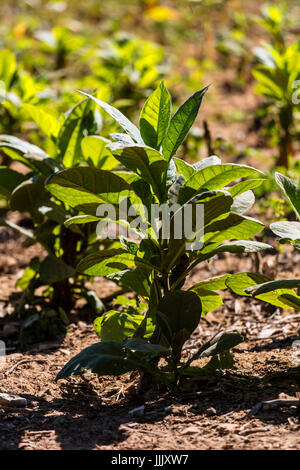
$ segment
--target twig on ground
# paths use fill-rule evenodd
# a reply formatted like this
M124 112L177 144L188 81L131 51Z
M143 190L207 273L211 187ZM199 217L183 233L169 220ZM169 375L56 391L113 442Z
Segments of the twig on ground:
M264 401L260 402L253 406L248 415L254 415L258 413L260 411L285 406L285 407L294 406L300 406L300 400L299 398L296 398L292 399L277 399L266 401Z
M3 374L6 376L6 377L12 373L19 365L27 363L36 361L39 362L47 362L47 359L41 358L35 358L31 359L24 359L20 361L15 364Z

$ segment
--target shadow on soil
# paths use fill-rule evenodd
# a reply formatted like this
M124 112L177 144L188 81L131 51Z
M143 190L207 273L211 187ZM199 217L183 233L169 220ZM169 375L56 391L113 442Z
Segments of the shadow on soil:
M126 440L131 432L140 424L160 422L171 413L184 423L186 419L186 405L190 406L187 411L199 417L208 417L212 424L221 416L236 412L241 412L236 418L242 425L246 419L253 419L248 414L249 410L260 401L275 399L282 392L293 396L299 388L300 378L300 368L295 367L282 373L268 374L262 378L229 374L219 379L206 380L191 384L190 390L186 390L176 394L168 394L158 397L152 397L147 401L141 395L128 399L124 399L112 404L104 404L91 385L85 381L75 388L70 382L62 387L62 397L49 400L26 394L21 395L27 399L30 410L8 410L4 420L0 424L0 449L17 449L27 431L31 436L40 432L55 431L56 440L62 449L86 449L117 444ZM299 417L300 410L295 408L281 408L260 412L254 416L265 424L279 425L287 422L290 417ZM141 417L132 416L128 412L134 408L145 404L145 414ZM212 407L216 410L210 416L207 410Z

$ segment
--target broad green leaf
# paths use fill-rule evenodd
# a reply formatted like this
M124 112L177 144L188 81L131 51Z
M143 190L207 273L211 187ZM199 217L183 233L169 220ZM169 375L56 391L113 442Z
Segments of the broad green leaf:
M2 195L6 197L9 197L14 189L23 182L26 178L27 177L23 175L12 169L5 166L0 166L0 195Z
M23 103L22 107L29 113L31 117L38 125L45 134L50 137L57 137L60 128L60 124L58 118L55 114L55 112L45 107L38 105L34 105L27 103Z
M48 217L48 219L52 220L60 225L63 225L66 219L66 212L63 207L63 206L51 200L44 200L40 199L42 200L37 200L35 205L37 209L38 212L44 216Z
M195 254L195 258L192 264L192 268L193 267L202 262L210 259L214 256L218 254L227 252L232 253L245 253L258 252L263 250L272 248L272 246L262 243L254 241L246 240L238 240L233 242L228 243L218 246L218 244L212 243L207 245L199 252Z
M66 114L66 117L59 131L57 139L58 157L65 167L71 167L81 162L83 158L81 146L81 142L91 127L94 121L94 114L91 108L89 100L84 100L76 105Z
M230 274L226 274L221 276L213 277L209 279L201 281L189 289L192 290L196 292L197 294L197 289L199 288L200 289L204 288L205 289L214 291L215 290L223 290L227 289L226 281L230 276Z
M65 263L60 259L52 255L49 255L41 262L39 271L41 280L43 282L46 284L52 284L63 280L75 275L75 269Z
M287 279L289 280L279 280L261 283L260 282L261 285L250 287L247 289L247 293L255 296L256 297L259 295L265 294L280 289L286 289L299 288L300 286L300 280L291 280Z
M235 294L245 296L251 296L245 292L245 288L246 289L251 286L256 286L257 284L261 284L270 280L270 278L261 274L257 273L243 272L245 273L239 273L231 275L226 281L227 287L232 290Z
M235 186L227 187L226 190L233 196L231 197L235 197L245 192L256 188L260 186L264 181L264 179L248 179L246 180L241 182L234 185Z
M218 165L213 165L203 168L192 175L181 189L179 195L179 203L183 205L186 201L200 192L206 190L215 190L224 188L228 184L243 177L250 177L254 178L262 175L262 172L246 165L230 164L222 164Z
M201 242L205 238L207 229L210 225L209 223L216 218L224 214L229 213L233 200L230 194L225 191L212 191L210 192L204 192L193 200L188 201L187 205L196 207L198 203L204 205L204 220L197 220L196 214L193 212L192 217L189 221L190 227L186 227L184 227L184 231L181 237L174 238L172 231L169 243L168 252L165 259L166 267L167 271L175 265L176 261L187 248L187 242L196 240ZM173 230L176 220L181 220L186 209L184 204L174 215L171 219L171 230ZM189 234L191 227L194 232L194 234Z
M125 146L132 145L136 144L135 143L134 141L128 134L124 133L111 133L110 136L114 141Z
M137 294L147 298L150 296L150 287L148 278L149 278L148 272L139 267L133 270L131 269L126 269L113 274L108 276L107 277L122 286L128 288Z
M205 244L209 243L216 243L220 244L226 241L234 240L249 239L251 238L263 229L263 224L257 220L237 214L233 213L229 213L225 217L213 222L205 227L204 240Z
M70 218L65 221L65 226L68 227L75 224L82 224L99 221L101 217L97 217L92 215L79 215Z
M277 222L270 225L270 229L278 236L284 239L292 240L295 241L300 240L300 222L281 221L283 222Z
M110 142L109 140L99 136L87 136L82 139L81 144L82 152L86 161L91 162L95 168L99 168L105 170L112 170L118 165L118 161L114 158L110 150L105 146Z
M162 152L165 159L169 161L173 155L175 155L178 149L184 140L196 118L204 95L208 88L207 86L193 95L179 108L172 118L167 133L162 142Z
M212 356L210 360L206 365L202 367L190 366L186 368L182 371L182 376L197 377L206 377L218 375L220 374L220 371L233 368L234 364L234 356L230 351L226 350L219 354Z
M196 354L183 366L183 370L188 366L195 360L207 357L214 356L230 349L236 346L245 340L245 339L242 335L234 333L226 333L220 332L208 342L202 346Z
M170 344L172 343L176 334L183 330L187 330L191 335L200 321L202 309L201 302L198 296L193 292L177 290L179 291L168 292L160 301L157 308L157 320Z
M167 170L168 166L167 162L163 159L161 154L156 150L149 148L151 147L135 146L121 147L117 144L112 144L110 147L114 156L129 170L133 171L145 181L149 183L152 187L153 191L160 200L163 191L162 182L163 173Z
M183 160L176 157L174 157L174 161L177 169L177 172L184 177L185 180L188 180L196 171L192 165L188 163Z
M132 196L135 198L135 195L129 184L116 174L109 171L86 167L72 168L64 170L53 175L46 181L46 188L56 197L72 207L87 213L87 215L91 215L96 216L96 211L99 204L110 204L117 205L125 198Z
M151 344L141 338L129 338L123 341L123 346L127 349L133 352L137 352L149 354L152 357L157 357L158 355L162 355L168 352L169 350L168 348L161 345L155 344Z
M197 294L200 299L202 307L202 312L201 316L203 317L208 313L218 308L218 307L223 305L223 301L219 294L216 293L211 290L204 287L195 286L192 288L188 290L194 292Z
M77 271L93 276L107 276L127 269L133 266L141 266L151 270L153 267L143 259L138 257L137 256L122 249L111 249L109 250L101 250L94 253L81 260L77 267Z
M10 206L12 210L22 212L26 212L30 213L35 223L41 223L43 219L43 214L39 212L39 203L40 205L44 202L48 202L49 198L47 193L44 188L44 178L40 177L41 178L32 178L28 180L23 181L20 185L15 188L11 195L10 202Z
M213 165L218 165L222 163L219 157L215 156L210 156L199 161L192 165L179 158L174 158L178 173L182 175L186 181L193 175L204 168Z
M197 162L193 164L193 168L194 168L196 172L201 170L209 166L222 164L222 162L220 158L215 155L214 155L204 158Z
M163 80L157 89L149 96L142 110L140 118L140 125L141 135L146 145L155 149L159 149L162 141L166 133L170 123L171 105L171 98Z
M0 80L2 80L5 84L7 90L9 90L12 85L17 73L17 63L16 59L14 55L11 51L7 49L4 49L0 51Z
M236 253L249 253L258 252L269 249L273 249L274 248L270 245L260 242L258 242L254 240L236 240L236 241L229 243L218 248L219 252L224 248L228 249L229 252Z
M296 308L291 305L291 299L295 303L300 300L300 296L299 298L292 289L294 287L299 287L300 281L290 280L276 281L272 281L267 277L257 273L238 273L231 276L226 282L227 286L234 292L239 295L248 296L253 296L259 300L261 300L281 308ZM290 298L285 299L286 294L290 296Z
M23 275L20 277L16 283L16 287L18 287L22 289L23 290L27 289L31 281L37 274L39 270L40 263L40 259L37 257L33 257L35 258L32 258L29 264L24 271Z
M286 176L283 175L279 173L276 173L275 176L276 181L279 186L282 190L290 202L298 218L299 220L300 218L300 187L292 180Z
M252 191L250 190L238 195L234 197L234 201L231 207L231 211L238 214L242 215L246 212L251 209L255 202L255 197Z
M92 100L105 111L114 119L118 122L121 127L133 138L136 143L143 145L143 139L142 139L139 131L136 126L132 123L118 110L112 106L98 99L93 96L82 91L78 92L86 96Z
M7 155L14 160L19 161L31 169L39 173L40 172L46 176L49 176L52 172L57 170L56 163L41 149L38 146L31 144L16 137L7 135L0 135L0 149Z
M102 341L104 342L97 343L85 349L71 359L63 368L56 377L56 380L62 379L74 375L80 375L86 372L93 372L99 375L120 375L130 371L139 370L143 370L147 367L143 367L143 366L136 356L129 358L122 344L122 343L114 341Z
M94 326L96 334L100 337L102 341L122 341L126 338L134 336L137 330L145 318L143 315L131 315L127 313L110 310L102 316L97 318L94 322ZM150 331L150 337L153 332L153 330Z

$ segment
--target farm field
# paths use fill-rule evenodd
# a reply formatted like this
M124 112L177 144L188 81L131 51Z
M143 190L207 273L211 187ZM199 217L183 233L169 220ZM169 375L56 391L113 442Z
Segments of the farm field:
M229 0L142 0L110 1L3 0L0 5L0 260L0 450L300 450L300 442L300 112L300 4L295 0L276 2Z

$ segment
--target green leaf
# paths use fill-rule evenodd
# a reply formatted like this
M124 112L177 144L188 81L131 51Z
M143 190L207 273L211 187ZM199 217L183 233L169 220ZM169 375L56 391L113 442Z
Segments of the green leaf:
M60 124L58 118L52 110L42 106L38 105L34 105L27 103L23 103L22 107L29 113L31 117L37 124L46 135L50 137L57 137L60 128Z
M157 89L149 96L142 110L140 118L140 128L142 137L146 145L155 149L159 149L162 141L166 133L170 123L171 103L171 98L163 80Z
M235 197L245 192L256 188L260 186L265 180L266 179L248 179L246 180L241 182L234 185L235 186L227 187L226 190L233 196L231 197Z
M72 168L64 170L53 175L46 181L46 189L50 191L53 195L67 204L72 207L87 213L87 215L91 215L96 216L96 211L99 204L106 203L116 205L123 199L131 196L136 197L130 185L117 175L109 171L86 167Z
M81 146L81 141L92 126L94 121L94 115L91 109L90 102L89 100L84 100L72 108L67 114L58 134L57 141L58 157L66 168L74 166L82 161L83 157Z
M4 49L0 51L0 80L2 80L5 84L7 91L10 89L16 76L17 70L17 63L16 59L14 55L11 51L7 49Z
M168 169L168 165L159 152L149 147L145 147L133 145L134 146L121 147L117 144L111 144L110 148L114 156L129 170L133 171L145 181L149 183L157 196L160 200L163 192L162 181L163 173Z
M283 222L280 222L274 223L270 225L270 229L278 236L284 239L296 241L300 240L300 222L281 221Z
M234 333L226 333L220 332L215 336L208 342L201 347L198 351L182 368L184 370L188 366L195 360L202 358L213 356L220 354L236 346L245 340L245 339L242 335Z
M182 175L186 181L193 175L204 168L213 165L218 165L222 163L220 159L216 156L212 156L205 158L196 163L192 165L189 164L183 160L175 157L174 158L178 173Z
M52 284L58 282L75 275L75 269L65 263L60 259L52 255L49 255L41 262L39 271L40 275L41 281L46 284Z
M118 122L121 127L133 138L136 143L143 145L143 139L142 139L139 131L136 126L132 123L118 110L112 106L98 99L93 96L82 91L78 92L86 96L92 100L105 111L114 119Z
M137 294L143 297L149 297L150 294L149 275L145 269L139 267L133 270L131 269L126 269L112 274L107 277L122 286L127 288L131 290Z
M181 189L179 195L179 203L183 205L187 200L205 190L205 191L222 189L228 184L242 177L250 177L254 178L262 175L262 172L246 165L230 164L222 164L218 165L216 164L204 168L195 173L187 180L185 185Z
M6 197L9 197L14 189L23 182L26 178L27 177L23 175L12 169L5 166L0 166L0 195L2 195Z
M26 212L30 213L35 223L41 223L43 219L43 214L40 213L38 209L38 205L49 200L49 197L47 193L44 188L44 178L40 177L41 178L32 178L28 180L23 181L20 185L15 188L11 195L10 202L10 206L13 211Z
M98 217L90 215L80 215L69 218L64 222L65 226L68 227L72 225L89 223L92 222L96 222L100 220L100 217Z
M212 191L210 192L205 192L193 199L187 202L186 204L195 206L194 209L198 203L204 205L204 220L196 221L196 214L192 213L191 225L194 232L194 240L201 241L206 236L207 228L210 227L214 228L217 227L209 222L229 212L233 200L230 194L225 191ZM191 239L191 234L186 233L180 238L174 238L171 236L168 249L168 252L165 259L166 267L167 269L171 269L174 265L176 261L187 248L187 238ZM171 219L172 224L171 227L172 229L179 216L182 217L182 212L184 215L185 208L184 204ZM223 228L224 222L219 224L220 232ZM212 238L218 234L214 231L214 235L211 235ZM185 227L185 232L187 232L187 227Z
M93 276L106 276L117 273L128 268L129 267L137 265L150 269L150 270L155 268L152 266L143 259L138 257L137 256L122 249L112 249L108 250L101 250L88 256L80 261L77 267L77 271Z
M208 289L198 287L194 287L190 289L189 290L196 293L200 299L201 300L202 308L202 315L200 316L204 317L207 313L211 312L219 307L223 305L223 301L219 294Z
M204 241L206 245L208 242L221 244L225 241L244 239L249 239L251 238L263 229L263 224L260 222L254 219L233 213L230 213L225 217L213 222L205 227Z
M104 137L98 136L87 136L82 139L81 144L82 152L85 160L92 164L96 168L100 168L104 170L112 170L118 165L118 161L114 158L110 150L106 146L110 141Z
M261 284L270 280L270 278L258 273L245 272L243 273L239 273L229 276L226 282L227 287L232 290L235 294L245 296L251 296L245 292L245 288L246 289L251 286L256 286L257 284Z
M155 344L151 344L140 338L129 338L124 341L123 342L123 346L133 352L137 352L149 354L152 357L156 357L160 355L162 355L168 352L169 350L168 348L161 345Z
M239 295L248 296L252 296L259 300L264 301L278 307L287 309L296 307L294 306L300 301L300 297L296 295L292 288L300 286L300 281L294 280L271 281L270 278L257 273L238 273L231 276L226 282L227 286L234 292Z
M46 176L50 175L52 172L57 170L55 161L54 161L41 149L35 145L31 144L16 137L7 135L0 135L0 149L11 158L14 160L19 161L31 169L39 173L40 172Z
M261 285L250 287L247 289L247 293L255 296L256 297L259 295L265 294L280 289L280 290L285 288L290 289L295 288L299 288L300 286L300 280L275 280L277 281L272 281L268 282L260 283Z
M234 197L234 201L231 207L231 211L238 214L242 215L246 212L251 209L255 202L255 197L252 191L251 192L250 190L238 195Z
M160 301L157 308L157 320L163 332L171 346L177 334L182 330L187 330L191 335L200 321L202 309L201 302L198 296L193 292L177 290L179 291L168 292Z
M201 90L197 92L188 99L177 111L172 118L166 135L162 142L162 151L163 155L168 162L174 154L175 155L179 147L184 140L194 122L198 113L203 97L208 88L207 86Z
M21 278L20 277L16 283L16 287L18 287L22 289L23 290L27 289L31 281L36 275L39 271L40 261L38 257L33 257L35 258L32 258L29 264L24 271L24 272Z
M279 173L275 173L275 178L277 183L284 193L290 202L298 218L299 220L300 218L300 187L292 180L286 176L283 175Z
M137 330L145 318L143 315L131 315L127 313L110 310L102 316L97 318L94 322L94 326L96 334L100 337L102 341L122 341L126 338L134 336ZM153 330L150 330L150 336L153 332Z
M203 281L201 281L193 286L193 287L189 289L192 290L196 292L198 288L200 289L204 288L205 289L214 291L215 290L223 290L227 289L226 281L230 276L230 274L225 274L225 275L214 277L211 278Z
M212 356L209 362L202 368L193 366L188 367L182 371L182 376L188 376L193 377L214 376L220 374L220 371L228 369L232 369L234 365L234 356L230 351L226 350L219 354Z
M102 376L105 375L121 375L130 371L140 370L144 370L143 366L136 356L129 358L122 343L113 341L106 341L97 343L85 349L71 359L57 375L56 380L62 379L74 375L80 375L86 372L92 372Z

